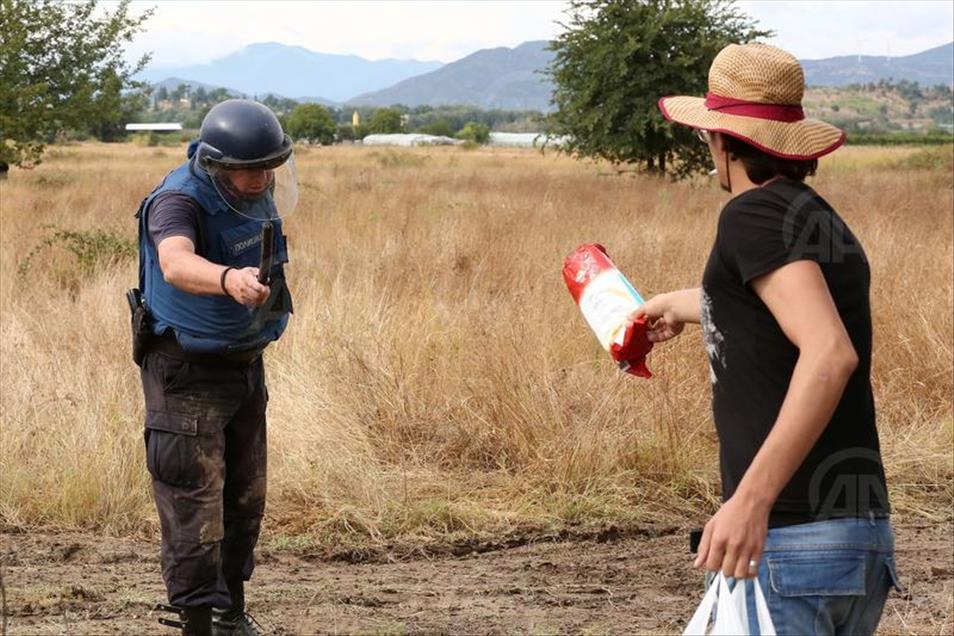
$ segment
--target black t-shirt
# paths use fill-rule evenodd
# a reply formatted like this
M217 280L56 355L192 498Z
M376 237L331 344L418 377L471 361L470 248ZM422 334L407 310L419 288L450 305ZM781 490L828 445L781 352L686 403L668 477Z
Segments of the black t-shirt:
M810 260L818 263L860 361L827 427L776 501L769 524L775 526L832 518L889 514L889 507L877 433L870 375L872 336L869 299L870 270L862 247L837 213L805 183L779 179L738 195L727 204L720 214L717 236L703 276L701 322L711 373L714 418L720 442L720 460L724 499L730 498L775 423L790 382L799 353L750 284L752 280L793 261Z
M198 202L187 195L176 192L167 192L158 195L151 205L147 219L149 237L156 247L163 239L173 236L182 236L190 239L199 254L203 253L203 247L199 239L200 233L200 216L202 209Z

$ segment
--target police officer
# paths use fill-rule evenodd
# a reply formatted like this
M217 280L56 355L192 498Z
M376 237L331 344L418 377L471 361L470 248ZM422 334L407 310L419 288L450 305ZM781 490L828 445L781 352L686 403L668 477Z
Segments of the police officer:
M161 526L162 573L170 605L162 608L178 612L177 620L159 619L191 635L259 634L245 610L244 585L253 571L253 550L259 535L266 497L266 389L261 352L285 330L292 307L284 275L287 252L281 219L298 203L291 141L270 109L250 100L228 100L213 107L202 122L200 138L189 146L186 161L168 175L142 203L139 213L140 288L150 334L140 363L146 408L145 434L146 456ZM271 224L273 262L264 272L259 270L265 225Z

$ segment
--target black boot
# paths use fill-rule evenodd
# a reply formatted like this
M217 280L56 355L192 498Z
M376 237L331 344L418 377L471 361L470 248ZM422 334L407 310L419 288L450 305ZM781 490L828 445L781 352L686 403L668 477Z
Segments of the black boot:
M233 616L238 616L244 614L245 606L244 579L239 578L234 580L227 580L226 583L229 593L231 605L225 614Z
M245 611L244 581L239 579L227 581L227 585L230 595L231 605L228 610L213 610L212 620L213 636L262 636L263 632L260 627Z
M182 629L182 636L212 636L213 631L212 626L212 611L210 606L202 606L185 608L183 612L185 623Z
M212 636L264 636L264 632L255 620L250 617L247 613L241 612L237 614L233 614L229 611L213 610L212 621Z
M175 614L175 618L162 617L158 619L160 624L178 629L183 636L212 636L212 610L210 606L184 607L161 604L154 609Z

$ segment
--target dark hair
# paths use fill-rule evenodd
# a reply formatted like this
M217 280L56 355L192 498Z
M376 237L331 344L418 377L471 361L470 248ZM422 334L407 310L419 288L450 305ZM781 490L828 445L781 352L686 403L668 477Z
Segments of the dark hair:
M771 155L737 138L727 135L723 135L726 151L741 160L748 177L754 184L761 184L777 176L781 176L798 181L803 181L808 176L815 174L818 163L817 159L804 160L790 159L785 159Z

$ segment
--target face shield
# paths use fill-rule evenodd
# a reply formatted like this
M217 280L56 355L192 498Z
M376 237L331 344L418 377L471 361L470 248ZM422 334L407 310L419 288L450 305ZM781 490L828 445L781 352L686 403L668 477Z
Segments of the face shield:
M252 161L231 161L226 158L216 157L200 144L198 151L198 162L208 175L219 197L236 213L251 220L264 221L283 219L293 212L298 202L297 176L294 156L290 145L271 156Z

